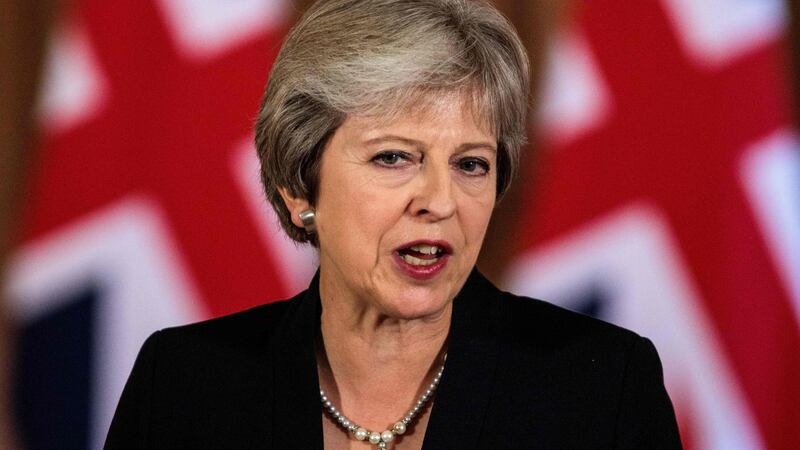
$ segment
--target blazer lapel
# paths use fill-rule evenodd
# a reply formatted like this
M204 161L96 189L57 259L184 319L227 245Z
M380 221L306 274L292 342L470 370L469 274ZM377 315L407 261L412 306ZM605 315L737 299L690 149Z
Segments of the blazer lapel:
M295 449L310 450L323 448L322 421L319 400L319 383L314 352L314 341L319 329L320 302L319 297L319 273L318 271L309 288L287 312L285 318L276 331L273 341L272 356L272 366L274 379L273 432L272 449Z
M502 304L498 301L499 290L474 269L458 296L454 299L452 321L444 373L436 394L423 444L423 450L475 449L485 421L485 416L492 393L499 350L499 325Z

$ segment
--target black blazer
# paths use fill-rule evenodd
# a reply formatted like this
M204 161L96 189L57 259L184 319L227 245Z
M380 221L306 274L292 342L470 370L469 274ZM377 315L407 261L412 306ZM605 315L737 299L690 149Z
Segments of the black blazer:
M540 301L501 292L475 270L454 302L446 368L434 401L423 446L425 450L468 449L681 449L674 411L663 385L661 365L651 342L627 330ZM144 344L120 400L106 442L106 449L322 449L322 414L313 342L319 330L320 304L317 275L308 290L287 301L269 304L206 322L155 332Z

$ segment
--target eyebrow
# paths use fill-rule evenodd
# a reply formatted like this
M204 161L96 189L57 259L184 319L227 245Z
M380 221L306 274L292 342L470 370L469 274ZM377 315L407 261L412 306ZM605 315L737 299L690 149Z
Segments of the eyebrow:
M418 148L422 148L426 146L422 141L395 135L386 135L370 139L364 142L365 144L370 145L380 144L386 142L394 141ZM457 151L460 152L476 149L486 149L495 152L497 151L495 144L486 142L475 142L473 143L464 143L459 145Z

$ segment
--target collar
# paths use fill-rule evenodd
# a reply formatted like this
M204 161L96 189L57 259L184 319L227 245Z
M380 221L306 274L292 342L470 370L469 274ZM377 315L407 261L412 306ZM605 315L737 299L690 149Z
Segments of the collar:
M465 284L454 300L447 359L443 376L437 390L423 444L423 450L466 449L476 448L492 391L499 350L501 302L497 300L500 292L474 268ZM295 298L275 332L272 348L273 388L273 449L323 449L322 412L319 402L319 386L314 349L314 341L320 326L319 270L308 289Z

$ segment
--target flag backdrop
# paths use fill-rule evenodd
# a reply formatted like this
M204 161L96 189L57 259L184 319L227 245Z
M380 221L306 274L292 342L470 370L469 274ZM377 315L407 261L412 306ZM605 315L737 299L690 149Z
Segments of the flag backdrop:
M800 448L800 335L800 161L798 139L790 126L783 4L776 0L594 0L573 5L574 16L555 39L538 126L544 139L520 180L523 198L505 287L618 322L654 339L662 357L666 377L688 449ZM143 339L155 329L221 315L301 291L314 269L313 253L296 247L281 235L274 215L261 196L251 128L268 70L294 11L288 0L114 0L76 0L64 11L53 35L40 111L41 145L25 203L23 235L8 272L11 313L19 327L14 391L16 419L27 448L99 448L126 377Z
M652 338L662 358L667 386L676 407L684 443L688 449L800 449L800 209L800 145L791 127L784 3L778 1L696 0L629 1L592 0L581 3L555 45L540 123L545 140L524 188L530 206L518 223L518 253L507 276L510 290L540 296L626 326Z
M278 233L274 217L260 194L257 161L252 144L252 126L269 69L291 16L291 5L281 0L200 1L192 0L79 0L70 2L53 34L40 114L42 131L40 157L33 169L23 224L22 244L10 265L11 312L19 325L14 395L21 439L32 449L100 448L132 361L145 337L156 329L231 312L290 295L309 279L313 260L292 264L301 254ZM299 269L277 271L287 263Z

